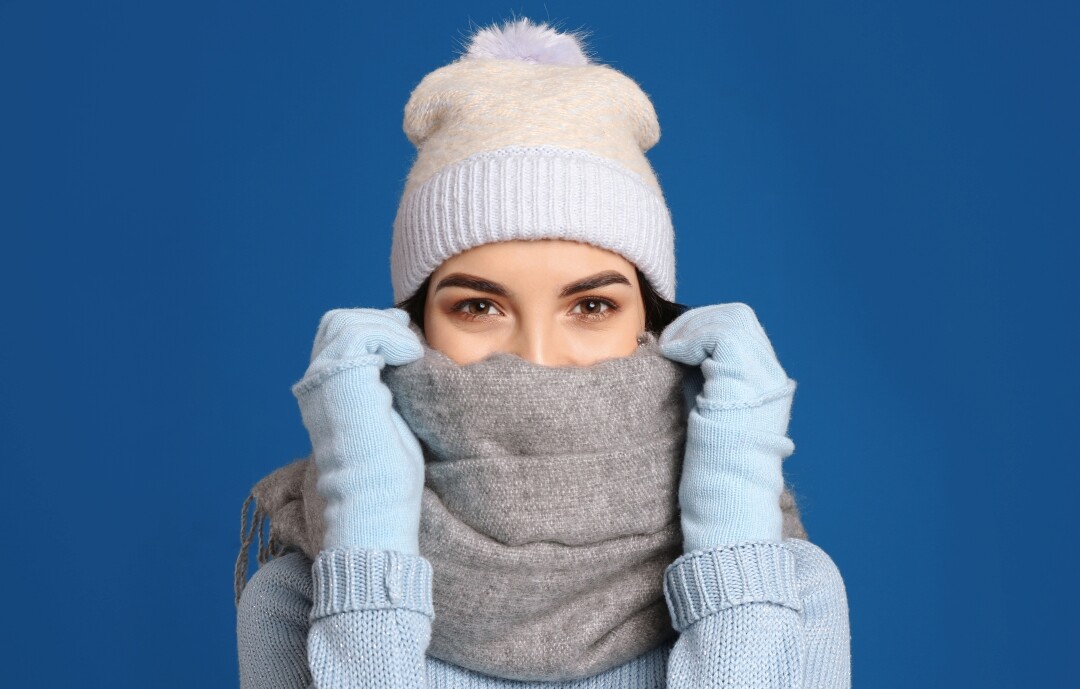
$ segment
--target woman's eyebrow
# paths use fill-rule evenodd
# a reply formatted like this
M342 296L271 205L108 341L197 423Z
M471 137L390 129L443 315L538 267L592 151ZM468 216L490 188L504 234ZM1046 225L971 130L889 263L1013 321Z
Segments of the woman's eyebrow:
M631 287L630 281L620 273L613 270L609 270L585 278L567 285L560 291L559 297L565 297L578 293L595 289L612 284L624 284Z
M505 297L511 296L511 293L505 287L498 283L475 276L462 273L455 273L441 279L438 283L435 289L436 292L441 289L447 287L461 287Z

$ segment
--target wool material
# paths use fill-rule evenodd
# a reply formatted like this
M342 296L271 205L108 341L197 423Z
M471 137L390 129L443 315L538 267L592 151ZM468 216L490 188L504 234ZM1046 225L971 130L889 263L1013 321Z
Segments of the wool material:
M417 149L395 217L390 262L395 304L413 295L426 278L451 256L486 243L511 240L562 239L584 242L616 252L638 267L661 296L674 302L676 282L673 222L660 185L646 154L660 139L659 120L649 97L633 79L610 66L591 62L578 36L521 20L477 31L464 56L426 75L411 93L404 111L403 130Z
M498 354L462 367L425 344L425 356L414 363L382 370L396 407L424 447L426 465L420 527L420 551L433 568L434 617L428 655L464 668L505 679L555 681L585 677L609 670L669 640L676 633L662 592L663 571L683 553L677 499L686 428L686 368L665 358L650 334L634 354L584 367L542 367L510 354ZM297 547L314 560L322 548L324 502L315 488L316 464L308 458L283 468L255 486L263 515L271 518L271 546L259 559ZM786 537L805 537L792 497L786 489L781 497Z

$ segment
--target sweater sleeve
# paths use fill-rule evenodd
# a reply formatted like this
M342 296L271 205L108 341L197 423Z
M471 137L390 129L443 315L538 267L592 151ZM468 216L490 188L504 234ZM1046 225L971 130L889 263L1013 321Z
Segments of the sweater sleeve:
M237 612L237 636L240 682L241 689L307 689L313 686L306 656L307 639L312 602L311 561L301 553L291 552L273 559L261 566L246 584L241 595Z
M389 550L341 548L321 551L313 563L300 553L288 553L261 566L244 588L238 611L237 631L241 689L331 689L362 686L377 689L424 689L426 685L426 651L430 638L432 617L431 566L420 556Z
M846 592L837 566L820 547L799 538L780 541L746 541L705 551L692 551L678 558L664 573L664 589L674 626L679 633L668 662L668 689L723 689L752 686L773 689L850 689L850 636Z
M307 654L314 685L322 689L343 689L362 686L374 689L425 689L427 685L426 651L430 640L433 614L431 565L422 556L391 550L375 550L349 547L324 550L317 555L312 567L313 596Z

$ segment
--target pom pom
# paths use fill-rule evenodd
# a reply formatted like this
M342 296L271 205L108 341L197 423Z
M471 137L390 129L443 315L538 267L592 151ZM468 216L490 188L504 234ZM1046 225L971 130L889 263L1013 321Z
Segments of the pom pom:
M581 38L575 33L562 33L543 23L532 24L527 17L518 20L505 22L501 27L494 25L479 30L473 35L462 59L479 59L483 58L519 60L530 63L551 64L577 66L589 64Z

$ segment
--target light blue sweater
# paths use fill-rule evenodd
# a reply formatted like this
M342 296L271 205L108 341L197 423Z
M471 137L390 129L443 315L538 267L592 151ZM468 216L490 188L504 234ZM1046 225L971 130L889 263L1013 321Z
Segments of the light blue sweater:
M678 637L618 667L592 677L566 682L524 682L490 677L426 656L433 614L430 563L421 556L391 550L335 549L321 551L314 563L300 552L290 552L261 566L244 589L238 612L237 630L241 689L371 688L376 689L570 689L744 689L845 689L850 687L850 636L846 591L838 568L822 549L806 540L788 539L781 542L751 541L683 554L664 573L664 592Z

